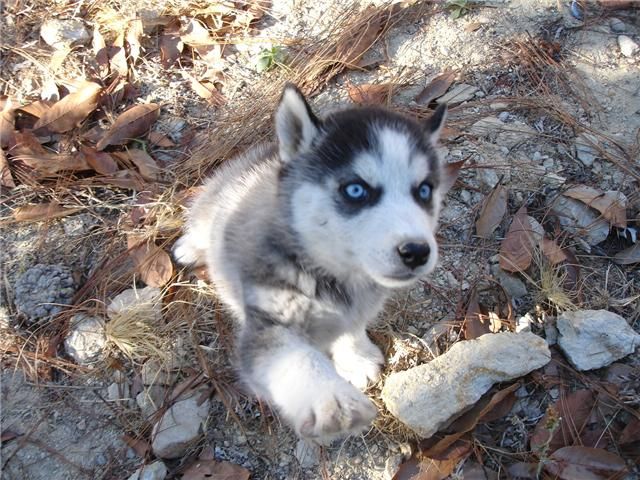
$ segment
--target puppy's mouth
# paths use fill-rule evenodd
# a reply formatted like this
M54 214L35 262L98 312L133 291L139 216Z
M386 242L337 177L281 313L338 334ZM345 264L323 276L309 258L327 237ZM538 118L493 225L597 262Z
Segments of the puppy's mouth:
M416 278L416 275L412 273L404 273L406 274L388 275L385 277L389 279L391 279L390 280L403 282L413 280Z

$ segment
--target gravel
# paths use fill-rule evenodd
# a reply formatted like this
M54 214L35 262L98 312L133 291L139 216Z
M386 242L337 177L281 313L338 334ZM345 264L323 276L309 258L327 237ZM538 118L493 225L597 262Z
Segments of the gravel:
M37 264L18 277L15 284L15 304L18 312L26 316L30 322L34 323L40 320L51 318L62 311L65 305L70 305L75 292L74 283L71 270L63 265L53 265Z

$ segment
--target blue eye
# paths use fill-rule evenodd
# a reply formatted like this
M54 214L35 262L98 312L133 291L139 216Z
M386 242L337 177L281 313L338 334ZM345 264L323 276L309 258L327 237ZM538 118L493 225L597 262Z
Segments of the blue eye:
M368 192L367 187L360 183L351 183L343 186L343 193L348 199L355 200L361 200L366 197Z
M432 191L430 185L425 182L423 182L419 187L417 192L420 199L424 201L430 200Z

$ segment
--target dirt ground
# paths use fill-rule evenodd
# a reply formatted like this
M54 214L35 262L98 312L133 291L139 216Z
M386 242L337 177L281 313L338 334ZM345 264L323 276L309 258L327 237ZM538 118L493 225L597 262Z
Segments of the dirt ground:
M498 312L504 329L515 329L516 320L530 314L533 332L549 338L546 321L566 309L605 309L618 313L640 332L640 273L637 262L616 262L616 254L634 247L640 222L640 54L618 37L640 43L640 9L624 2L571 2L556 0L506 0L459 2L459 9L442 2L403 2L396 5L295 0L275 0L250 22L219 12L218 4L249 12L248 3L175 0L168 2L24 2L17 0L3 3L0 65L3 95L22 107L38 100L59 101L77 81L91 79L110 92L95 113L64 133L35 135L49 153L64 154L95 142L94 128L106 129L130 104L160 104L154 140L145 132L132 136L152 158L153 167L121 158L118 173L54 170L22 159L2 144L16 187L3 186L0 209L2 284L0 288L2 479L126 479L140 466L155 460L149 448L154 417L145 417L134 398L143 389L145 369L155 357L153 347L127 355L112 341L97 362L79 366L64 348L70 318L79 312L106 317L106 306L122 289L145 286L130 240L136 237L168 252L179 231L183 201L206 172L245 147L271 136L269 117L285 78L298 82L320 114L363 99L416 116L425 117L434 105L419 95L445 73L448 92L467 84L466 92L452 99L441 151L448 162L466 160L461 176L446 200L439 236L442 254L439 267L427 282L394 298L370 335L386 351L387 373L423 363L471 333L463 324L470 300L477 291L482 309ZM305 455L295 437L267 408L242 393L229 366L232 330L204 281L188 272L171 271L171 280L162 282L162 314L150 342L169 353L175 368L170 380L151 382L162 390L161 407L167 409L176 386L206 388L212 400L205 431L180 458L165 461L171 478L208 478L184 475L204 455L243 467L256 479L518 478L509 465L545 461L533 451L528 440L550 404L581 389L600 395L613 385L607 406L592 404L603 415L597 442L569 437L564 445L587 445L615 452L627 463L627 476L595 476L589 478L639 478L640 438L621 444L621 430L640 418L640 360L637 353L619 362L628 381L621 386L611 379L614 371L576 372L554 351L555 368L524 377L511 408L499 419L478 426L464 438L472 448L437 474L413 477L397 470L408 458L419 459L426 446L383 411L378 385L368 391L382 412L369 433ZM626 226L606 224L603 241L590 245L582 232L570 232L549 207L564 189L578 185L624 194ZM556 268L561 281L545 281L546 261L538 255L531 266L506 276L498 267L498 254L512 219L522 206L569 255ZM75 297L63 312L35 323L16 308L16 282L28 269L38 264L67 266L75 281ZM507 211L487 238L478 237L476 224L483 202L499 184L508 190ZM41 36L43 24L51 20L78 21L86 29L63 55ZM118 44L134 19L141 19L142 34L126 39L128 62L118 78ZM378 11L394 12L371 36L366 23L345 37L354 24ZM596 143L590 160L576 151L576 138L585 131ZM101 31L108 56L105 64L97 53L95 30ZM34 117L16 116L16 131L33 129ZM203 43L197 26L218 34L216 42ZM171 62L178 36L185 46L177 61ZM23 209L34 204L49 204L45 214ZM358 54L343 53L367 40L367 48ZM113 143L104 152L125 152L124 147ZM488 129L477 122L492 117ZM112 385L128 385L116 395Z

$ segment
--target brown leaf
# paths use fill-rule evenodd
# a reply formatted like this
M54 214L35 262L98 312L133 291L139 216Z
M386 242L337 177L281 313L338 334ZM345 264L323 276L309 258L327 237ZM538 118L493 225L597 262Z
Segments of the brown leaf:
M112 47L108 49L110 70L117 72L120 77L126 78L128 74L128 66L125 48L125 35L122 31L116 38Z
M45 113L49 111L51 107L50 102L45 101L41 100L36 101L31 103L17 108L16 111L27 113L27 114L37 118L41 118Z
M511 465L507 468L508 473L510 474L511 478L525 479L529 480L537 480L538 476L537 471L538 467L538 463L532 463L518 462Z
M104 39L97 26L93 30L92 46L93 54L95 55L95 59L98 66L98 71L99 75L103 77L109 74L109 59L108 50Z
M414 480L443 480L453 473L459 463L465 459L471 452L471 443L459 441L449 447L435 458L423 456L420 462L420 471L418 475L412 478Z
M602 449L579 446L571 446L562 448L552 453L550 460L544 464L545 469L552 474L564 480L605 480L615 478L620 478L627 470L624 460L617 455Z
M221 106L226 103L226 99L217 89L214 83L204 80L199 80L186 72L181 72L184 78L190 81L191 86L196 93L201 97L209 101L212 105Z
M14 133L15 125L15 107L10 97L2 95L0 98L0 148L8 148L13 143L15 143Z
M530 440L531 449L535 452L539 452L544 446L548 442L550 452L565 446L570 445L579 440L590 416L595 402L595 398L592 391L584 389L574 392L560 398L552 407L558 414L562 418L560 426L550 440L549 439L551 432L547 427L549 416L549 412L539 421L535 428Z
M640 243L637 243L632 246L619 252L613 257L613 261L618 264L623 265L628 265L640 262Z
M41 116L34 126L34 130L46 130L52 132L61 133L69 131L76 127L97 107L99 96L102 90L101 86L93 82L84 82L84 84L75 92L68 95L54 105Z
M468 304L463 323L464 338L467 340L475 339L483 335L491 332L489 321L485 321L485 317L480 308L477 291L474 289Z
M209 30L197 19L191 18L187 22L180 30L180 37L183 43L190 46L210 45L216 43L216 41L210 34Z
M344 64L347 68L352 68L357 65L361 58L371 47L376 40L388 21L393 10L387 10L375 13L376 7L370 6L363 11L347 29L348 31L343 43L337 46L336 51L332 56L341 59Z
M506 235L500 246L499 259L499 264L502 269L509 272L520 272L524 271L530 266L533 256L533 242L530 224L528 220L526 207L523 206L515 215L513 219Z
M567 253L557 244L555 240L544 237L541 238L539 243L543 254L549 260L552 265L556 265L568 259Z
M16 186L12 176L8 161L4 152L4 150L0 149L0 185L9 188L13 188Z
M174 65L178 60L184 48L184 45L179 35L168 33L160 36L159 39L159 44L161 55L161 63L164 68L168 68Z
M164 148L171 148L177 145L172 141L165 135L161 133L156 131L149 132L148 139L152 145Z
M153 158L145 151L138 149L129 149L124 152L114 152L112 155L121 160L133 163L138 169L143 178L150 180L158 180L160 173L160 168Z
M133 437L125 433L122 437L123 441L132 449L133 449L138 456L144 459L151 450L151 444L147 441L141 438Z
M66 216L80 211L80 208L65 208L55 201L49 203L33 205L28 205L17 208L13 213L13 216L16 221L34 221L47 220Z
M110 145L121 145L148 132L151 126L157 119L159 115L159 105L154 103L147 104L135 105L119 115L113 124L102 139L96 145L97 150L102 150Z
M173 274L173 266L169 255L159 247L150 242L143 242L129 248L129 253L133 259L141 279L146 285L153 287L162 287L168 283Z
M447 71L435 77L415 98L415 102L421 105L429 105L434 100L445 94L455 79L456 73L449 71Z
M594 188L584 185L578 185L569 189L561 195L576 199L599 211L605 219L609 221L611 225L621 228L626 228L627 224L626 211L627 200L624 194L618 191L611 191L603 192Z
M33 169L42 176L55 176L58 172L67 171L75 172L80 171L90 170L91 168L82 154L78 152L71 154L57 154L45 151L43 152L37 149L33 150L26 146L22 146L11 150L14 160L18 161Z
M243 467L224 461L220 462L213 460L201 460L196 460L194 464L186 469L182 476L182 480L248 480L250 477L250 472Z
M640 442L640 421L637 417L633 417L631 420L622 431L618 441L622 445Z
M135 19L130 21L128 25L125 39L129 49L129 55L133 65L140 56L141 46L140 40L143 34L143 24L141 19Z
M494 393L487 393L469 410L451 424L449 429L455 431L455 433L447 435L442 439L428 449L423 451L423 454L429 457L438 457L445 452L448 448L465 434L473 430L477 425L497 420L508 414L516 400L514 393L522 385L519 383L515 383L507 387Z
M8 430L2 430L1 434L0 435L0 442L3 444L21 436L21 434L19 434L11 430L6 429Z
M508 194L508 190L499 183L484 200L479 216L476 222L476 231L478 236L482 238L489 238L493 232L500 224L507 210Z
M88 165L96 172L102 174L110 174L118 171L118 165L108 153L103 152L99 152L94 148L87 146L81 145L80 150Z
M391 96L393 91L397 86L397 84L391 83L386 83L384 84L371 84L349 85L348 90L348 94L352 101L358 104L371 104L380 105L387 104Z

